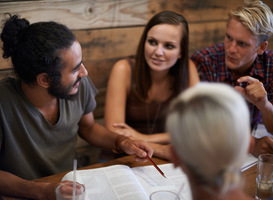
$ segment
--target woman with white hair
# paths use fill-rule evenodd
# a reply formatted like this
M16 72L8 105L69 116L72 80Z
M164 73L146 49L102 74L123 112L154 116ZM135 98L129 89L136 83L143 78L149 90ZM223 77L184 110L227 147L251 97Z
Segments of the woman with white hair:
M244 99L239 93L229 86L221 83L201 83L196 86L187 90L174 99L171 105L167 120L167 131L170 133L172 146L171 148L172 160L176 166L180 166L188 176L192 192L193 200L203 200L238 199L242 200L251 199L240 189L240 168L249 151L251 142L250 127L250 120L248 108Z

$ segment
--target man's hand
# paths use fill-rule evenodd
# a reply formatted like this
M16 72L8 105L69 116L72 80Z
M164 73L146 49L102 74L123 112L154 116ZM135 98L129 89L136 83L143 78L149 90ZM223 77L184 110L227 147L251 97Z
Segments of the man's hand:
M42 190L38 191L40 196L39 197L38 199L41 200L55 200L56 198L56 193L55 191L58 186L64 183L70 183L71 187L68 186L64 188L68 191L73 191L73 182L71 181L61 181L63 182L50 183L46 183L46 185L44 186ZM77 191L77 188L76 189Z
M152 157L153 154L153 150L151 146L147 143L143 141L137 140L132 140L127 137L124 137L124 139L121 139L123 140L119 142L119 147L126 153L130 155L131 155L135 154L136 156L135 160L138 161L146 162L147 161L146 156Z
M245 82L249 84L244 88L239 86L235 86L235 89L242 94L247 101L255 105L261 110L266 104L268 100L267 97L267 93L264 87L262 82L259 81L259 80L249 76L242 76L244 77L240 77L237 81L239 83Z
M56 193L55 191L58 186L63 183L70 183L68 182L74 183L70 181L64 181L62 182L52 183L48 183L46 187L45 186L41 192L40 190L41 197L38 199L43 200L52 200L56 199Z
M239 86L236 86L235 89L242 94L247 101L253 104L258 108L261 113L264 125L269 133L273 134L273 122L272 124L273 117L273 105L268 100L267 96L267 92L264 87L262 83L257 79L253 78L249 76L244 76L237 79L238 83L246 82L248 84L245 89Z
M268 136L264 136L266 137L263 137L259 139L255 138L255 142L254 147L252 153L253 155L257 157L261 154L268 153L272 154L273 152L273 138Z

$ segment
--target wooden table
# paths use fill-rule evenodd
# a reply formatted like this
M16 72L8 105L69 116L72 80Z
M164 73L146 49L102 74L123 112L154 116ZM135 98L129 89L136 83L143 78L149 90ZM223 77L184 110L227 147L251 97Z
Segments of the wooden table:
M246 194L247 194L252 197L256 196L255 195L256 181L257 165L254 165L242 173L243 183L243 188ZM78 170L83 169L91 169L95 168L104 167L117 164L123 164L131 167L135 167L149 165L152 163L148 162L143 163L139 162L135 162L134 160L134 156L126 156L120 158L102 163L100 163L81 168ZM59 182L67 172L66 172L54 175L37 179L34 181L43 182ZM153 161L157 164L162 164L169 163L168 161L160 159L153 157Z
M256 181L257 165L254 165L242 173L243 185L243 189L245 193L252 197L255 197ZM138 162L134 161L134 156L127 156L109 161L103 163L99 163L85 167L79 169L77 170L86 169L90 169L104 167L117 164L121 164L126 165L132 167L151 165L151 163L149 162L141 163L143 162ZM45 177L39 179L35 179L34 181L41 182L52 182L50 183L56 182L60 182L63 177L68 172L64 172L62 173L61 173ZM169 163L168 161L153 157L153 161L157 164L164 164ZM20 200L17 198L11 198L3 197L2 196L3 200Z
M257 164L256 164L251 167L243 172L242 173L243 185L243 189L245 193L254 198L255 198L256 186L257 167Z

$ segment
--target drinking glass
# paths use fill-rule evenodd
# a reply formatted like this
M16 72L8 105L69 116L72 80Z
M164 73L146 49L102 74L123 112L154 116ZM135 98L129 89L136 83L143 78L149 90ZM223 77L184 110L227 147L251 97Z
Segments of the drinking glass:
M180 200L180 199L179 195L174 192L165 190L161 190L163 191L159 191L153 192L150 196L150 200Z
M260 154L258 158L258 167L256 181L256 192L255 197L256 199L260 199L273 200L273 190L272 192L273 186L273 154Z
M56 199L59 200L84 200L85 198L85 187L81 184L77 183L75 184L76 188L74 196L73 194L73 182L69 182L67 183L63 183L56 188Z

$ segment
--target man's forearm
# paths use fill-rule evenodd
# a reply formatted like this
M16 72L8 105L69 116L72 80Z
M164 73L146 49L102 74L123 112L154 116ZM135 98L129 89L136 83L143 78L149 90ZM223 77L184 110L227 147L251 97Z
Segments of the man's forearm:
M39 196L40 196L43 189L49 183L40 183L32 181L25 180L14 175L8 172L2 171L0 171L0 192L1 196L7 196L20 197L30 199L40 199Z
M262 117L263 121L264 124L266 128L269 133L273 134L273 122L272 124L273 120L273 105L268 101L266 105L265 105L263 109L260 110L261 112Z
M85 140L91 144L92 144L98 147L109 149L114 149L115 147L115 138L119 135L115 133L110 131L110 130L101 125L97 123L94 123L92 126L87 129L80 129L79 131L79 135Z

